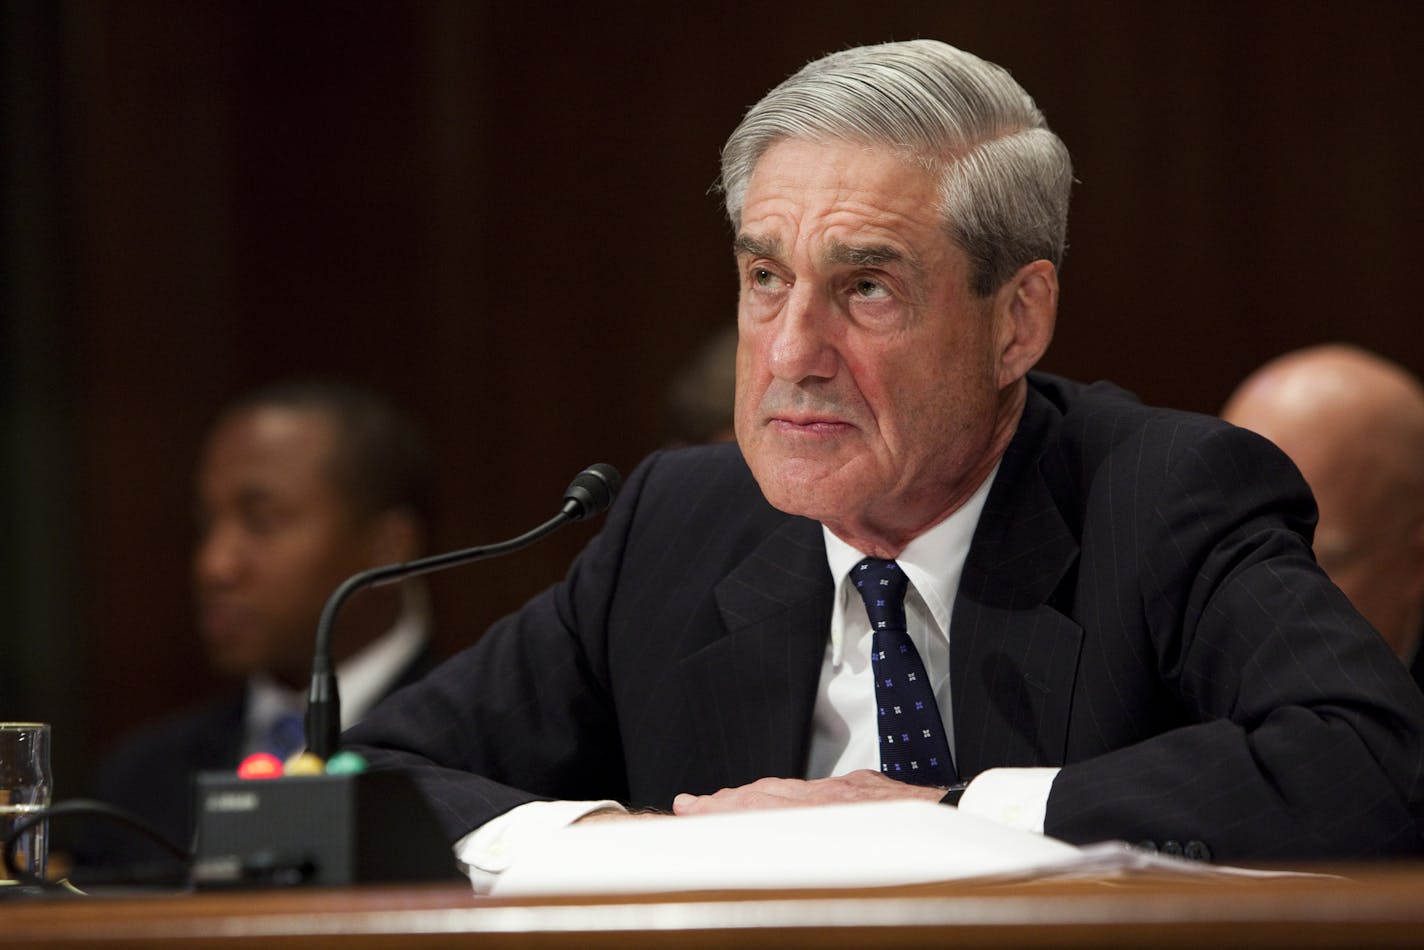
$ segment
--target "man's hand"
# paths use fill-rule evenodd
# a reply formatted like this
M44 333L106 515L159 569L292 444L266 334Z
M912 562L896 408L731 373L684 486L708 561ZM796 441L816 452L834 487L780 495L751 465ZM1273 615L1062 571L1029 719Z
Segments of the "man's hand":
M938 801L944 794L944 789L912 785L897 781L872 770L859 770L841 776L812 780L765 778L741 787L723 789L711 795L680 794L673 802L674 815L683 816L745 810L840 804L852 802L915 799Z

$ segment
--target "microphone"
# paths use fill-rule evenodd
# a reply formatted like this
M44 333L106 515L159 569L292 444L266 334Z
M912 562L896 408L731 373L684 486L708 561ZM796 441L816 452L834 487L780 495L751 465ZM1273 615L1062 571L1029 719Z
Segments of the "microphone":
M595 463L579 473L565 491L562 512L575 522L600 514L609 508L621 488L621 477L614 467L606 463Z
M567 523L590 518L607 511L621 488L622 481L617 469L606 463L596 463L582 470L566 489L560 510L555 516L532 530L513 539L366 570L347 578L328 598L318 623L305 725L308 749L324 762L335 750L340 729L340 703L330 646L331 632L335 617L343 603L358 590L387 584L451 567L520 550L543 538Z

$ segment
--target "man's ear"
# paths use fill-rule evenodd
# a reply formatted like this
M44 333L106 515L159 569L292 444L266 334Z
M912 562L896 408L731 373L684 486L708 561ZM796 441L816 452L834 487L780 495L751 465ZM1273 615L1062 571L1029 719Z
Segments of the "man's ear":
M999 367L998 386L1004 388L1023 377L1040 359L1047 350L1055 328L1059 288L1055 266L1047 260L1037 260L1022 267L996 291L992 302Z
M392 509L374 516L368 534L373 565L379 565L409 561L421 555L424 549L423 533L416 519L406 509Z

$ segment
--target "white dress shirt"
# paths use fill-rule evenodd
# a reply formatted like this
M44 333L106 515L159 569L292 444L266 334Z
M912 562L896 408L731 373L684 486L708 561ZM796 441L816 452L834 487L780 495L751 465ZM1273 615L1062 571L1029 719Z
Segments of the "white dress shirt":
M823 527L828 564L836 585L830 630L815 707L807 779L845 774L856 769L879 769L879 736L874 683L870 660L873 631L863 602L849 577L852 567L866 556ZM914 540L894 559L910 582L904 599L908 634L925 667L953 754L954 740L949 673L949 637L951 610L970 542L992 480L992 476L966 504Z

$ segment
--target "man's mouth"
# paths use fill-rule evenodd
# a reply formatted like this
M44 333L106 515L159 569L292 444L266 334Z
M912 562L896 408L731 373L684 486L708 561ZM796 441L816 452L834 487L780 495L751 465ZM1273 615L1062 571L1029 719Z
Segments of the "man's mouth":
M204 638L210 641L220 641L230 637L245 624L247 611L235 604L204 604L199 607L198 623Z
M790 435L823 436L840 435L854 428L850 423L836 417L817 415L782 415L772 417L769 421L768 426L779 433Z

